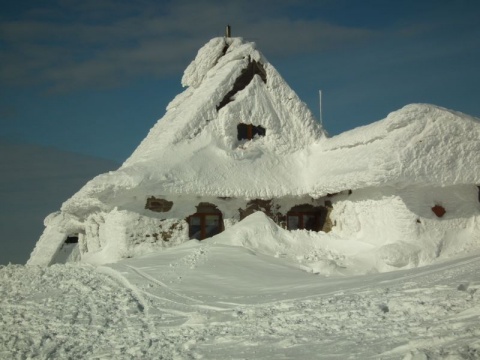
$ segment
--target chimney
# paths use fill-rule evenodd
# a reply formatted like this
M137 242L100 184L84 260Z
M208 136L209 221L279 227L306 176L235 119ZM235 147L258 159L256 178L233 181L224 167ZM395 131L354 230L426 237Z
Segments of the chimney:
M226 27L225 37L230 38L231 36L231 27L232 26L228 25Z

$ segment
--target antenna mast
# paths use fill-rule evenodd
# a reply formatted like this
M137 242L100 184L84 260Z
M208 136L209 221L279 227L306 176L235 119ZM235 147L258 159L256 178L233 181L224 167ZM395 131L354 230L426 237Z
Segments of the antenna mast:
M226 38L230 38L231 36L231 26L229 25L226 26L225 36Z
M319 120L321 125L323 126L322 111L322 90L319 90L319 111L320 109L319 116Z

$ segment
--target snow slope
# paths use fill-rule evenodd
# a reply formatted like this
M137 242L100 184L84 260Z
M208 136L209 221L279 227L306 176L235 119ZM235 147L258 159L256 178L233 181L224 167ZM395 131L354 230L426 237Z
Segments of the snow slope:
M87 265L54 265L46 268L15 266L0 267L0 359L39 358L57 359L74 358L105 359L345 359L477 359L480 355L480 254L410 270L351 277L327 277L306 272L282 256L272 257L241 246L227 245L213 239L199 243L193 240L181 246L140 258L128 259L108 266L94 267Z

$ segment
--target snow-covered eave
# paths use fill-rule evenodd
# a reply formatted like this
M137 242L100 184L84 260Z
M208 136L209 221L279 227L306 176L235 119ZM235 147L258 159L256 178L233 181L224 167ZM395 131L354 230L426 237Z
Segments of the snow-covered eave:
M403 189L409 187L445 187L457 185L469 185L476 186L480 184L480 179L473 179L469 181L434 181L434 179L422 178L415 181L400 180L394 177L387 179L361 179L356 176L355 181L347 179L333 183L325 183L319 182L310 188L269 187L243 188L236 188L220 187L214 184L203 188L180 189L171 183L158 183L154 186L147 186L143 188L137 188L118 190L117 196L106 198L102 201L98 198L82 199L84 201L71 201L64 204L62 211L76 216L81 219L95 212L108 212L117 207L122 208L123 203L127 203L134 199L146 199L151 196L163 196L171 200L176 197L207 198L232 198L249 200L258 199L267 200L288 197L304 197L321 198L339 193L371 188L390 188Z
M428 181L432 179L424 179L421 181L414 182L410 181L400 181L397 179L390 179L392 180L375 181L352 184L354 183L345 183L334 186L323 186L320 184L305 195L317 199L315 198L331 197L337 194L340 194L362 190L371 189L377 189L379 190L388 188L391 189L402 190L408 188L445 188L455 186L480 186L480 180L468 181L448 182Z

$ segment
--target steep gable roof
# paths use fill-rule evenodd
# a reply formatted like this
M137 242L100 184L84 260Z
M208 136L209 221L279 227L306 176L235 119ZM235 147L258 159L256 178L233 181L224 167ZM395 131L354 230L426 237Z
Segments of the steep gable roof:
M250 123L262 126L267 129L267 139L260 146L280 154L294 152L326 135L307 107L281 77L275 69L256 48L255 44L239 38L214 38L200 49L195 59L187 68L182 79L182 85L189 87L169 104L165 116L159 120L129 159L123 165L128 166L136 162L161 158L165 147L171 147L178 143L194 139L202 132L208 132L219 148L228 152L238 147L237 136L237 124L242 123Z

